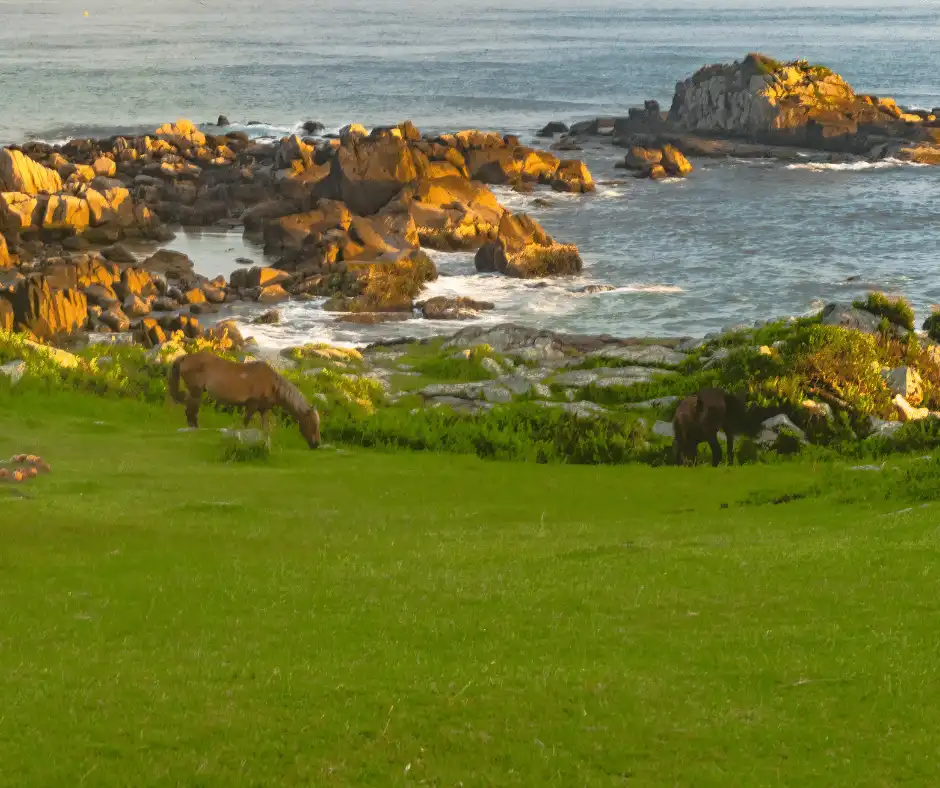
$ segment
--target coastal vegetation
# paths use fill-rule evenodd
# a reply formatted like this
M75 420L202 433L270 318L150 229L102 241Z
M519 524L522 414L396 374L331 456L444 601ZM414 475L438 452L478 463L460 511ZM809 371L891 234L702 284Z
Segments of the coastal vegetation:
M53 472L21 485L0 487L2 596L0 784L7 785L311 785L387 786L416 783L510 785L817 784L838 760L840 779L859 785L930 781L935 705L923 701L938 689L932 629L936 460L913 455L865 463L808 455L773 464L728 468L571 467L500 462L411 451L375 452L344 443L310 452L295 429L277 430L267 458L231 463L216 428L231 426L230 414L206 412L206 430L180 433L181 412L159 400L101 396L33 378L12 387L0 380L0 457L30 449L50 461Z

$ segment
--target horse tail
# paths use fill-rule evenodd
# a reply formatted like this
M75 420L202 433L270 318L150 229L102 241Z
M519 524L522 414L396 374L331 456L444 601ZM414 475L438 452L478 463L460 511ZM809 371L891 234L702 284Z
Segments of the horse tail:
M185 397L182 392L180 387L181 371L181 367L185 356L182 356L173 362L169 375L168 387L170 395L174 401L181 404L185 402Z

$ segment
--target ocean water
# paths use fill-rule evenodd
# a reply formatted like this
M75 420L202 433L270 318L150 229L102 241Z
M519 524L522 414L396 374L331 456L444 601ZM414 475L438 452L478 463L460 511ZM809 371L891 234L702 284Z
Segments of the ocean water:
M315 4L281 0L167 0L149 5L116 0L0 0L0 78L4 87L0 142L143 131L181 115L205 123L222 113L260 136L285 133L310 118L334 129L354 120L369 126L411 119L427 131L480 127L531 136L544 122L620 114L651 96L668 107L675 83L703 64L738 59L751 50L827 63L862 91L895 96L902 105L940 107L936 34L940 27L940 3L807 3L793 8L767 2L661 2L653 9L599 1L517 0L450 5L424 0L321 0ZM724 326L811 310L827 300L851 298L873 287L906 294L923 315L940 296L940 170L888 163L880 165L703 161L688 180L653 184L631 180L613 166L621 151L593 143L583 152L600 184L597 194L583 197L501 194L508 206L533 213L558 240L578 243L586 264L583 277L540 285L475 274L470 255L436 255L443 276L428 292L480 297L497 305L486 321L510 320L566 330L624 335L701 334ZM453 326L417 320L377 327L340 326L314 304L290 304L282 327L256 331L272 344L315 338L354 342L387 335L435 333ZM200 269L214 275L232 270L239 255L263 259L236 235L182 234L173 245L191 255ZM594 295L573 292L594 282L617 289ZM550 208L533 207L533 196L548 197Z

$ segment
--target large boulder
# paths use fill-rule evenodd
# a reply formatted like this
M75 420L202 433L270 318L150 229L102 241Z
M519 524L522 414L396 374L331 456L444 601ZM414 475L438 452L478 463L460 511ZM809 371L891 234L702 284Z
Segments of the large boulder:
M424 252L416 251L391 261L379 261L367 263L352 263L347 266L348 274L356 278L351 297L334 299L327 307L340 311L377 312L411 311L414 300L426 283L435 280L438 275L434 263Z
M75 196L63 194L64 195L53 195L49 198L45 211L43 221L43 229L47 231L58 231L76 233L82 233L88 228L90 220L90 212L87 200Z
M587 166L581 160L567 160L560 163L551 182L553 190L561 192L585 193L595 191L595 185L591 174Z
M170 278L177 279L186 279L192 276L194 267L193 262L183 253L165 249L161 249L143 261L139 266L145 270L154 273L160 273Z
M429 180L421 180L403 197L403 207L413 219L421 244L429 248L445 250L473 248L494 237L505 211L492 193L483 185L458 176L450 176Z
M895 103L856 94L844 79L827 68L802 61L782 63L760 54L750 54L738 63L705 67L677 86L668 118L674 126L701 133L743 137L776 144L802 145L833 150L866 151L868 146L868 130L875 129L889 137L910 130Z
M0 331L12 332L15 324L15 318L13 306L10 300L0 294Z
M495 305L490 302L484 302L465 297L452 297L438 296L417 305L420 309L425 319L436 320L457 320L478 318L481 311L494 309Z
M135 213L134 206L130 193L125 187L108 188L102 192L89 188L85 193L85 199L88 204L90 223L94 226L113 224L124 227L133 225L138 217Z
M13 265L11 257L9 253L6 240L3 234L0 234L0 269L10 268Z
M517 278L540 278L575 275L581 272L583 263L576 246L553 243L544 245L532 243L525 246L517 252L508 252L505 244L502 240L485 243L478 251L475 258L475 266L480 272L494 271Z
M17 232L25 230L38 224L41 218L41 204L35 196L19 192L1 192L0 197L0 231Z
M476 270L483 272L497 272L520 278L538 278L578 274L582 269L582 262L576 246L557 244L535 220L524 214L515 215L506 213L500 221L497 238L482 245L475 256Z
M19 150L0 149L0 192L16 192L33 195L40 194L51 194L62 190L62 180L58 173L34 161Z
M163 141L182 149L201 147L206 145L206 136L189 120L181 119L174 123L167 123L157 129L156 134L159 140Z
M329 176L320 183L321 195L343 202L354 213L365 216L377 213L394 198L404 186L416 180L426 172L428 165L427 157L400 138L390 136L376 139L351 138L338 148L333 158Z
M691 173L693 168L687 158L674 145L665 145L662 150L662 165L666 172L675 177L684 177Z
M40 340L54 340L83 329L88 321L87 299L81 291L75 289L53 290L46 276L33 276L19 282L13 291L11 300L14 313L14 319L17 326L32 333Z
M881 322L878 316L848 304L830 303L823 308L821 315L821 325L834 326L870 334L878 334Z
M309 211L280 217L268 222L264 228L264 240L266 253L275 253L288 249L300 249L310 240L315 240L330 230L348 230L352 219L351 213L343 203L331 200L320 199L316 208Z

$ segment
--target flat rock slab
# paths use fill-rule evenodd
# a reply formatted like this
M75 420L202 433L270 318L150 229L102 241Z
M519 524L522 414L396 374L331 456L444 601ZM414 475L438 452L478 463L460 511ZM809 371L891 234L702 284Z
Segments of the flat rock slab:
M679 397L675 396L666 396L664 397L633 403L628 403L624 406L629 409L639 410L644 409L656 409L669 407L678 403Z
M25 361L19 360L15 360L0 366L0 375L6 376L14 386L21 380L26 371L26 365Z
M538 406L559 409L572 414L581 419L593 419L608 413L609 411L604 407L588 401L580 401L578 402L537 402Z
M614 346L591 352L588 357L595 358L614 359L644 365L677 366L687 358L686 354L666 347L655 345Z
M556 375L550 382L563 386L576 386L581 387L593 384L603 387L625 385L652 380L656 370L645 367L602 367L588 370L573 370Z

